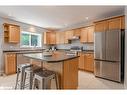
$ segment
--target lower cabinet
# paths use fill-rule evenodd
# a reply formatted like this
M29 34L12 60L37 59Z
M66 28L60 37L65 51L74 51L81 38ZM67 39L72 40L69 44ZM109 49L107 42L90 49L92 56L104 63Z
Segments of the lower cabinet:
M9 53L5 54L4 58L5 58L4 62L5 60L5 73L6 75L15 74L16 72L16 54L12 53Z
M79 56L80 56L79 59L79 67L78 65L79 69L92 72L94 71L94 55L91 53L80 53Z

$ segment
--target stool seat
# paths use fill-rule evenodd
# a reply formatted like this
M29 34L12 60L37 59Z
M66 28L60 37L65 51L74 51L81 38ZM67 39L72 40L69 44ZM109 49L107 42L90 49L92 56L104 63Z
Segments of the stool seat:
M25 68L33 66L33 65L29 63L26 63L22 64L18 64L17 67L18 69L22 70L22 68Z
M40 72L36 72L36 75L39 75L41 77L48 77L54 74L57 74L53 71L47 70L40 70L42 69L38 70Z
M33 88L35 88L35 82L36 80L39 81L40 85L39 83L40 87L39 85L40 89L49 89L49 85L48 85L50 80L53 79L55 79L56 84L56 88L59 89L58 83L59 85L58 81L58 77L56 73L56 72L45 69L42 69L38 70L38 71L34 73L34 83L33 81L34 85L33 83Z

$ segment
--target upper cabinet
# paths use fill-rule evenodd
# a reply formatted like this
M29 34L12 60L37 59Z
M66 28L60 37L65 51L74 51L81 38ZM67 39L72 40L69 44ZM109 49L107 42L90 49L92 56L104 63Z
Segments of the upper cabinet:
M124 29L125 27L125 23L124 16L118 16L120 17L116 17L105 20L101 21L95 22L95 32L101 32L109 30L118 29Z
M56 32L56 44L64 44L64 32Z
M56 44L56 32L52 31L48 32L44 32L44 44Z
M81 29L79 27L78 29L74 29L73 32L73 36L80 36L81 34Z
M4 41L8 43L19 43L20 41L20 27L17 25L9 24L5 23L4 25L3 23L4 29Z
M114 18L107 20L108 22L108 28L109 30L116 29L122 29L122 21L121 17L116 17L118 18Z
M69 38L70 40L73 36L73 30L71 30L63 32L65 33L64 36L65 34L64 43L69 43Z
M94 26L91 26L87 28L88 32L87 33L87 42L94 42Z
M88 27L82 28L81 31L80 42L86 43L85 42L89 43L90 42L94 42L94 26L90 26Z
M107 21L98 21L100 22L96 22L95 25L95 32L102 32L107 30L108 28L108 26Z

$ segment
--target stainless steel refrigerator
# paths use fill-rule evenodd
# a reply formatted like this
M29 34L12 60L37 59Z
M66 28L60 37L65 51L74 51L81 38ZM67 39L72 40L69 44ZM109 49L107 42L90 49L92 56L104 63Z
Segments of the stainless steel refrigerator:
M109 31L95 32L94 37L95 35L95 40L94 51L95 49L94 57L95 61L94 62L94 72L95 76L111 80L118 82L121 82L124 76L124 30L113 30Z

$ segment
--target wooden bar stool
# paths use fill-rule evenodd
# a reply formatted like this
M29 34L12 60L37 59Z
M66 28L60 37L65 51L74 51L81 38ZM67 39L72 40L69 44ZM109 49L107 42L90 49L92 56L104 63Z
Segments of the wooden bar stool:
M40 82L40 86L39 84L40 89L50 89L48 85L49 81L52 81L50 80L55 79L56 87L58 90L59 88L58 77L56 73L56 72L48 70L41 70L43 69L39 70L41 71L35 72L34 76L33 85L33 89L35 89L35 83L36 81Z

